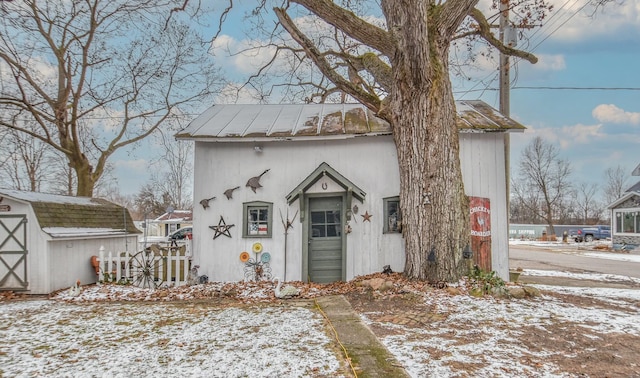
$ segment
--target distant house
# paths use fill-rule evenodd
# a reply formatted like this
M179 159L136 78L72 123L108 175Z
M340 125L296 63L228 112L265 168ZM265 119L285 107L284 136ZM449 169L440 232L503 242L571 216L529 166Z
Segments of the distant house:
M131 217L126 208L101 199L81 197L72 197L49 194L0 189L0 290L26 291L31 294L46 294L70 286L78 279L84 284L96 282L96 274L90 263L91 256L97 255L101 246L107 251L135 251L137 247L137 235L141 232L134 225Z
M157 236L167 236L178 229L192 225L193 219L193 212L190 210L175 210L171 212L167 212L156 218L148 222L151 225L157 228L158 232L150 235Z
M623 196L609 205L608 208L611 209L612 229L612 244L616 247L626 245L630 248L640 246L640 181L627 190Z
M196 203L214 197L206 206L195 205L193 215L193 260L212 281L232 281L270 278L322 282L349 280L357 276L381 271L388 264L393 271L403 271L405 258L399 198L400 190L397 156L390 125L360 104L217 105L208 109L175 137L195 142L194 198ZM461 149L460 156L466 193L471 197L472 247L476 261L508 278L508 234L504 148L505 133L524 130L523 126L499 113L482 101L459 101L457 105Z

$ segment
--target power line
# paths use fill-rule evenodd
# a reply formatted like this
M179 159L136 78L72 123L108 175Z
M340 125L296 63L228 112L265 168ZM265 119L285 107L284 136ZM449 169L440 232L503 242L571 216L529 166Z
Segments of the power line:
M559 30L563 26L587 6L590 2L586 1L578 10L571 9L579 2L570 0L566 0L558 10L552 14L542 26L534 31L528 41L529 44L533 44L533 42L540 33L542 39L534 45L530 50L532 52L537 49L540 45ZM499 73L490 73L467 90L454 91L454 94L462 94L462 97L467 94L474 92L497 91L500 89L488 87L499 77ZM515 57L509 64L510 68L517 67L517 63L522 59ZM546 88L528 87L511 87L511 89L554 89L551 87ZM546 30L550 28L557 22L561 22L559 26L557 26L545 36ZM491 77L493 77L487 85L483 83ZM484 84L486 88L479 89L475 88ZM568 16L568 18L561 20L561 16ZM560 12L566 8L566 12ZM591 89L585 88L586 91ZM570 2L572 4L567 7ZM634 90L638 89L630 89Z
M560 90L594 90L615 91L640 91L640 87L562 87L540 86L516 86L511 89L529 89Z
M572 90L595 91L640 91L640 87L586 87L564 86L515 86L510 88L513 90L521 89L524 90ZM500 88L491 88L487 87L485 88L473 89L458 91L454 91L454 94L463 93L479 92L490 91L498 91Z

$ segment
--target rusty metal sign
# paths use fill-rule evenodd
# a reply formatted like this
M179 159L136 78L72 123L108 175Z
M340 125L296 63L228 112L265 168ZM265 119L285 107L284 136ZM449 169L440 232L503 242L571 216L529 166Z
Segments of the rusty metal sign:
M490 199L482 197L470 197L470 211L471 233L471 247L473 254L474 264L484 271L492 271L491 252L491 216Z

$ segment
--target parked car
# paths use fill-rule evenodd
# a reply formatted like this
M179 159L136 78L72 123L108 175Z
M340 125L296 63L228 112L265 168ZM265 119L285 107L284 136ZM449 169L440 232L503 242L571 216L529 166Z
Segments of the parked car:
M173 232L168 236L168 240L171 242L172 241L188 239L190 239L192 234L192 228L193 227L189 226L188 227L184 227L177 230Z
M611 230L610 226L592 226L590 227L585 227L569 231L569 237L578 242L590 242L594 240L599 240L611 238Z

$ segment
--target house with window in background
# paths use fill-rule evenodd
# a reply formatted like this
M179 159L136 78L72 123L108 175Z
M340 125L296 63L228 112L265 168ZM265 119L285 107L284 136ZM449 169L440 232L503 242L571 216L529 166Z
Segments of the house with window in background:
M390 125L360 104L215 105L208 109L176 135L177 139L195 142L193 232L193 263L213 281L261 280L276 277L288 281L333 282L381 271L387 264L392 271L404 271L405 258L399 198L400 189L397 156ZM465 189L471 200L471 247L475 262L487 270L494 270L503 278L508 278L508 227L506 193L505 133L524 130L523 126L499 113L482 101L458 101L457 106L462 171Z
M637 182L624 193L622 197L612 203L607 207L611 210L612 228L612 244L615 249L634 249L640 246L640 182ZM640 164L632 172L632 176L640 176Z

